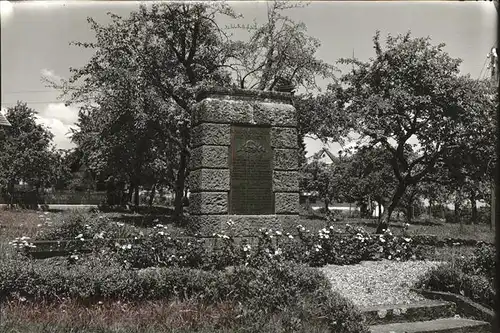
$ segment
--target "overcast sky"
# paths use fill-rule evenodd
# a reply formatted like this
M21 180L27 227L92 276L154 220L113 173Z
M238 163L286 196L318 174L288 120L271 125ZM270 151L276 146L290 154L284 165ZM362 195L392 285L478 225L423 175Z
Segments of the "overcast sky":
M66 134L77 119L77 111L57 101L58 93L45 87L41 80L42 75L68 77L70 67L79 67L85 64L91 55L89 51L68 45L70 41L90 41L94 38L86 20L89 15L102 23L108 22L106 12L110 11L124 16L139 6L137 2L64 2L14 3L10 5L2 0L1 41L1 105L3 110L20 100L25 101L39 113L39 121L49 127L55 135L55 144L61 148L69 148L73 146ZM492 2L311 2L307 8L290 10L289 15L294 19L305 23L311 35L320 39L322 43L316 56L333 64L340 58L354 55L364 61L374 55L372 39L376 30L380 30L382 35L404 33L410 30L413 36L430 36L435 44L446 42L446 50L451 56L463 59L461 70L464 74L468 73L475 78L486 75L486 55L496 43L496 12ZM266 2L228 2L245 17L238 20L221 19L219 23L221 27L237 24L251 24L255 18L260 23L266 16ZM321 143L307 140L308 155L320 149ZM233 30L236 38L244 38L246 32L242 30ZM334 153L339 149L339 144L332 144L331 148ZM328 82L320 82L324 88Z

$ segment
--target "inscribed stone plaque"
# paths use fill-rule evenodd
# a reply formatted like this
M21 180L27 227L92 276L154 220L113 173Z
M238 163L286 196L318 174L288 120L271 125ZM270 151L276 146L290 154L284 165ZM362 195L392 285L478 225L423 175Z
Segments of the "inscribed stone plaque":
M234 124L231 129L231 150L230 173L230 214L246 214L253 215L274 214L274 201L272 189L273 181L273 154L270 142L270 128L266 127L236 126Z

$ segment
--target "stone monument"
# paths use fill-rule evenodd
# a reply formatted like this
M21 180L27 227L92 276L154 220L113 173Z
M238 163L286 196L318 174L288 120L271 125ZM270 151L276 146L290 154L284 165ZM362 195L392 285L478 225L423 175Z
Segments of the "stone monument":
M189 185L190 195L189 216L191 229L203 235L210 235L215 232L225 231L229 228L228 221L233 221L232 227L240 235L253 235L258 228L267 228L289 230L295 228L298 223L299 198L297 120L296 111L291 102L291 93L271 92L223 88L215 88L201 93L193 113Z

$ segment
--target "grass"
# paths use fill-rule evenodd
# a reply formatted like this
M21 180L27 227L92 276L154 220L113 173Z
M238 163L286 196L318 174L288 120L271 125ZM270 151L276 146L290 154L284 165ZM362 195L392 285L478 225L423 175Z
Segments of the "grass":
M490 226L485 224L469 225L464 225L445 223L440 224L430 225L409 224L408 233L411 235L434 235L441 239L450 238L473 239L478 241L482 241L490 243L494 243L495 235L494 229L490 231ZM353 225L360 225L364 227L364 229L371 233L375 233L377 226L377 219L365 219L353 218L351 219L345 219L339 222L335 222L340 226L347 223ZM394 235L398 235L402 234L404 222L395 222L390 227ZM326 220L322 222L326 225Z
M34 304L17 301L8 302L1 310L2 323L0 327L3 332L111 332L190 332L194 331L203 332L230 332L237 323L235 308L232 304L224 303L209 305L204 305L197 302L189 301L153 302L146 302L138 304L131 304L116 302L86 307L71 301L66 301L58 305Z

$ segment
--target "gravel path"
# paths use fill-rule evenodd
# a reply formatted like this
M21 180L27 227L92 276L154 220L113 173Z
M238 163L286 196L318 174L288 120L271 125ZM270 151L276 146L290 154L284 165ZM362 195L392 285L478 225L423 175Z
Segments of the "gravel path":
M360 307L376 305L407 304L419 301L426 300L423 297L409 290L419 278L419 277L432 268L438 266L441 262L423 261L412 261L402 262L383 260L381 261L367 261L359 264L342 266L332 265L325 266L320 269L329 279L332 283L333 289L352 301L356 305Z

